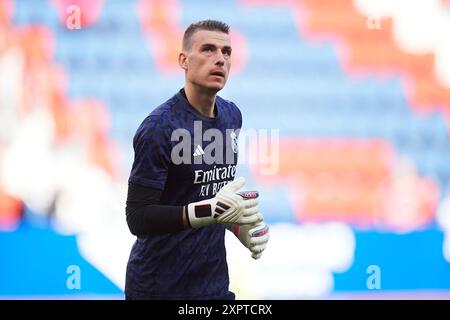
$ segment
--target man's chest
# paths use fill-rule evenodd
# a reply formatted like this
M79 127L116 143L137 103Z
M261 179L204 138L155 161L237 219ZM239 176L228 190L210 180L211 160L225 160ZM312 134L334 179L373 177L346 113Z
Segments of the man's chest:
M193 130L182 129L172 140L171 157L171 165L169 171L169 178L173 184L177 182L197 189L199 197L209 197L215 195L221 187L233 179L235 175L238 156L238 130L233 128L226 128L222 129L212 128L200 130L193 129Z

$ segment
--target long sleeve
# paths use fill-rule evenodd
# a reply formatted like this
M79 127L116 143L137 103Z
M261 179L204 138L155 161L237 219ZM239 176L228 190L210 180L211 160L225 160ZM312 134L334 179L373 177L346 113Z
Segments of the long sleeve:
M132 234L137 236L155 234L171 233L180 231L184 229L182 216L183 206L177 206L159 205L162 192L160 190L135 184L130 182L129 185L126 206L126 218L128 226Z

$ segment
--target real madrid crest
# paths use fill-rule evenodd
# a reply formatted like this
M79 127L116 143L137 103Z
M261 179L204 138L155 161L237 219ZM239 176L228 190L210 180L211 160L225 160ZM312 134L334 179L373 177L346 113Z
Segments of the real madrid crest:
M235 131L231 131L230 135L231 141L231 143L232 149L234 153L238 153L238 139L236 134Z

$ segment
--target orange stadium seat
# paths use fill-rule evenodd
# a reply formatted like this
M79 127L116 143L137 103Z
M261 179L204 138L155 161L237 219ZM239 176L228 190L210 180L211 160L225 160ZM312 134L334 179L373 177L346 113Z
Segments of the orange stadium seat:
M392 190L395 177L391 168L395 161L392 148L385 142L380 140L328 139L283 139L280 144L280 158L278 179L285 179L292 187L294 195L292 199L297 216L300 221L314 221L337 220L346 221L355 225L367 227L381 221L389 222L392 212L389 208L390 198L385 196L387 190ZM433 214L436 191L434 185L429 185L431 194L418 201L418 208L415 212L416 215L425 217L429 220ZM266 176L263 180L270 181ZM423 181L419 184L427 183Z
M0 190L0 231L14 229L19 224L23 209L23 202L17 198L7 194Z
M308 33L331 33L340 37L348 47L348 55L344 62L350 68L368 68L372 71L389 70L408 74L412 77L413 85L410 95L410 99L416 111L424 110L431 111L438 108L446 114L450 113L450 89L446 88L438 82L433 72L434 60L434 54L415 55L407 53L399 48L393 38L392 19L385 19L381 20L382 28L375 31L365 28L367 18L357 11L351 0L334 1L330 0L323 1L305 0L299 0L299 4L308 11L307 30L302 30ZM335 13L338 18L332 18ZM385 44L380 47L380 43ZM444 106L441 110L440 105Z

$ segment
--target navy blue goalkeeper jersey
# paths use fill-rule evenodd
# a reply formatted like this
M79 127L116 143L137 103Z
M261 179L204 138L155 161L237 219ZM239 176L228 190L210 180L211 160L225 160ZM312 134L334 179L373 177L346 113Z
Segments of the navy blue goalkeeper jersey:
M182 89L170 99L158 107L142 122L133 139L135 155L129 182L157 189L162 190L161 205L183 205L214 197L221 187L234 179L238 152L237 139L242 123L242 116L235 104L217 96L215 106L215 118L205 117L190 105ZM125 292L127 296L145 299L233 299L234 295L229 289L229 281L224 240L225 226L218 224L159 235L138 236L132 248L127 267Z

